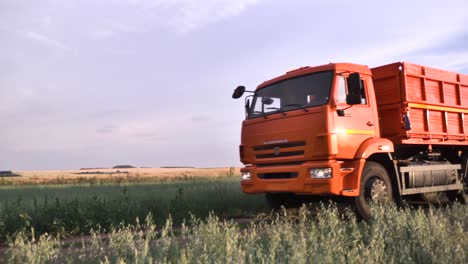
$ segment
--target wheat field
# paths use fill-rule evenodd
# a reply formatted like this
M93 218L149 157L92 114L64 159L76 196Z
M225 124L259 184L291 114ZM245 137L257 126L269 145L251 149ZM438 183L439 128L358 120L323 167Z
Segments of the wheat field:
M48 170L26 171L13 171L18 176L10 177L0 177L0 185L19 184L52 184L102 182L120 182L124 181L139 182L164 181L168 181L203 178L216 178L228 176L235 176L240 174L239 168L233 167L222 167L218 168L121 168L117 169L101 168L91 169L69 170Z

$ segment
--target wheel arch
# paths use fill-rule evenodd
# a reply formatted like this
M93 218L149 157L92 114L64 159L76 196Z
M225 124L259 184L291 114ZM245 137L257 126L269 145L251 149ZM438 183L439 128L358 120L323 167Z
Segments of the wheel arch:
M366 162L370 161L375 162L383 166L389 176L390 180L391 180L393 196L395 201L400 202L401 198L400 191L401 184L400 183L398 170L396 165L390 153L373 153L373 154L369 156L366 160Z
M399 202L401 197L400 194L400 186L401 186L397 167L393 160L391 153L395 152L394 151L394 146L393 142L385 138L369 138L362 143L358 149L355 155L355 159L363 159L367 161L365 162L372 161L378 163L384 167L388 174L391 180L394 199ZM360 183L362 175L363 170L360 170L360 173L358 177L358 182Z
M383 138L369 138L362 143L356 152L354 159L367 159L376 153L393 153L394 151L394 147L393 142L387 139Z

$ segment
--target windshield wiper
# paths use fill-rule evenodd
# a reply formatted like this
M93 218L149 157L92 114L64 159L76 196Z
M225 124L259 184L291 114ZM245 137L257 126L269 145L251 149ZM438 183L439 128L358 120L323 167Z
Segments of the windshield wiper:
M309 112L309 110L307 108L300 104L285 104L287 105L283 105L282 108L285 107L289 107L293 106L297 108L303 109L305 112Z

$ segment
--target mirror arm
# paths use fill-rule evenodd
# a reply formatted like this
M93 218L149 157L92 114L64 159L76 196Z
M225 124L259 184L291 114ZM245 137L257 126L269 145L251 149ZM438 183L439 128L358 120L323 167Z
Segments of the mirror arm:
M246 118L250 112L251 109L249 108L251 107L249 98L253 97L253 95L248 95L250 96L246 96L245 99L244 108L245 106L245 112Z
M248 95L250 96L246 96L244 102L245 100L245 105L247 105L247 100L252 97L254 96L252 95ZM250 101L249 103L249 109L250 107Z
M352 105L351 105L347 107L342 109L337 109L336 111L338 115L338 116L342 117L340 116L346 116L345 111L346 110L351 108L352 107L354 106Z

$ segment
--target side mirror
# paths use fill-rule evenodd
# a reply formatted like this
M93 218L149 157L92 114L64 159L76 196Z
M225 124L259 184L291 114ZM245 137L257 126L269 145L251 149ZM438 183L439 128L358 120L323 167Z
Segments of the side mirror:
M350 74L347 80L348 92L348 94L346 98L346 102L348 105L352 105L361 104L362 95L361 97L361 95L362 87L360 75L359 73L354 73Z
M238 86L234 91L232 97L233 99L237 99L241 97L244 93L246 88L244 87L246 86Z

